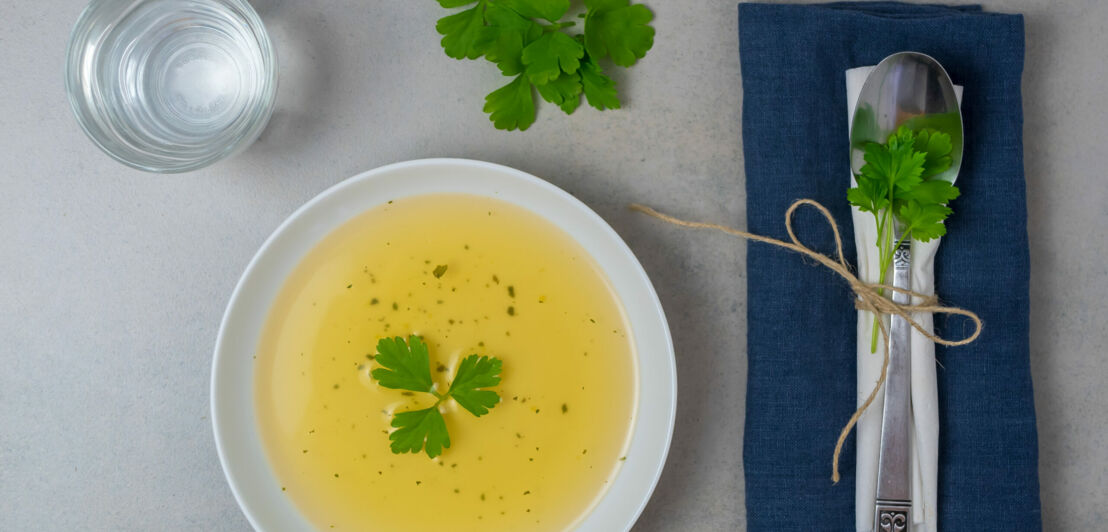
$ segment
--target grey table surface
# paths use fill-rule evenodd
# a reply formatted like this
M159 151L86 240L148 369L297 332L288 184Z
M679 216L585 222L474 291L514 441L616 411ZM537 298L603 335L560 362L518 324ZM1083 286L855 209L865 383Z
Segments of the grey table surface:
M713 234L684 232L627 212L628 201L644 201L693 218L744 226L745 212L736 3L731 0L651 0L658 37L646 60L618 79L627 106L621 111L600 113L584 107L569 118L546 104L532 129L522 134L494 131L481 110L484 94L503 81L489 64L453 61L442 54L433 26L442 11L434 1L254 0L280 51L281 84L276 113L261 139L242 155L205 170L183 175L151 175L127 169L102 154L86 139L72 118L61 83L64 48L83 0L0 2L0 384L0 530L248 530L219 468L209 417L209 371L214 339L227 298L248 261L270 232L301 203L349 176L390 162L434 156L470 157L510 165L545 178L587 202L625 238L652 277L667 312L676 344L680 388L676 434L661 482L636 531L745 529L741 450L745 388L745 246ZM1060 2L994 0L986 8L1026 13L1027 53L1023 85L1032 272L1031 351L1039 425L1043 514L1047 530L1103 530L1108 489L1108 356L1108 306L1105 302L1108 202L1105 98L1108 3L1095 0Z

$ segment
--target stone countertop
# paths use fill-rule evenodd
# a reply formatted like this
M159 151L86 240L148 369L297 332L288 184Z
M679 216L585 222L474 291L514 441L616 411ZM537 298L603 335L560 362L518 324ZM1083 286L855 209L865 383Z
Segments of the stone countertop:
M680 380L679 415L667 469L635 531L710 531L745 529L741 454L745 389L745 245L707 232L685 232L628 212L627 202L642 201L693 218L744 226L745 208L735 1L649 0L659 37L646 59L629 72L615 72L626 108L604 114L583 106L570 118L546 103L527 133L496 131L482 112L483 95L505 82L490 64L454 61L442 54L433 22L444 13L433 1L408 2L253 0L280 51L281 79L276 113L261 139L245 153L205 170L182 175L149 175L120 166L96 149L75 124L63 91L62 68L67 36L84 3L80 0L4 2L0 13L0 299L0 530L249 530L221 473L208 416L211 351L225 304L248 260L280 222L307 199L351 175L391 162L435 156L469 157L509 165L545 178L580 198L610 223L637 254L656 286L671 322ZM984 1L988 9L1026 14L1027 56L1023 86L1032 273L1031 352L1039 419L1043 512L1046 530L1092 530L1104 524L1108 485L1107 303L1108 203L1105 99L1108 2Z

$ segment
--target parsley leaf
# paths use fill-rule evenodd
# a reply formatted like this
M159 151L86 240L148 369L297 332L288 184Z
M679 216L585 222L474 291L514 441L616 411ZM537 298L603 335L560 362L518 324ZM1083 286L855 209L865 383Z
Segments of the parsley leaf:
M516 79L486 96L484 111L488 113L496 128L510 130L516 129L525 130L535 121L534 99L531 85L527 80L525 74L520 74Z
M653 18L653 13L641 4L630 5L629 0L586 0L585 4L589 9L585 22L585 43L591 57L600 58L609 55L618 66L630 67L652 47L655 31L649 24Z
M411 335L406 343L402 337L388 338L383 338L378 341L376 361L383 367L375 369L370 373L383 387L421 392L430 392L433 387L430 371L428 351L427 347L418 336Z
M563 72L571 74L576 73L580 65L580 60L584 55L584 46L563 32L552 32L544 35L523 49L521 58L528 78L534 85L542 85L556 78Z
M497 3L522 15L529 18L541 18L552 22L556 22L563 17L570 7L570 0L497 0Z
M545 100L558 106L569 115L580 106L582 93L589 105L599 110L620 109L621 103L614 82L602 70L598 62L607 58L618 66L629 67L642 58L653 45L655 32L651 24L654 15L651 10L630 0L585 0L582 26L577 20L563 20L572 4L571 0L437 0L443 8L467 8L441 18L436 24L446 56L458 59L475 59L483 56L498 67L501 73L515 79L486 96L484 110L497 129L526 131L535 120L535 90ZM569 30L575 27L582 28L578 34Z
M436 25L436 30L443 35L441 43L447 56L457 59L475 59L483 55L483 50L478 46L481 41L481 35L484 24L483 12L485 7L485 0L480 0L478 4L474 7L440 19Z
M613 81L601 71L600 67L590 59L582 64L580 71L583 90L589 105L599 110L620 109L620 101Z
M856 175L857 187L848 190L848 201L864 212L877 213L888 206L889 202L888 197L888 185L884 180L875 178L865 174Z
M536 87L539 93L546 101L559 105L566 114L570 114L579 106L582 89L581 77L579 73L569 74L562 72L559 77L545 84Z
M924 130L919 132L915 140L913 149L924 153L926 158L925 167L921 177L927 179L935 176L947 170L952 164L951 152L952 148L952 141L950 136L933 130Z
M894 187L898 190L907 191L922 182L922 175L927 154L914 150L915 135L907 128L900 128L884 147L889 152L891 164L888 175L890 182L890 188Z
M433 458L441 454L443 448L449 448L451 444L445 421L436 404L429 408L413 411L401 412L394 415L391 426L398 429L389 434L390 448L394 454L409 453L417 453L424 449L429 457Z
M496 392L480 389L495 386L500 383L499 374L502 368L502 362L496 358L490 358L486 356L470 355L461 361L448 393L458 404L478 417L485 414L499 402L499 396Z
M396 429L389 434L390 448L394 454L417 453L423 450L433 459L452 445L445 420L439 409L440 403L452 398L464 409L479 417L485 415L500 402L500 394L488 389L501 383L502 360L493 357L469 355L460 362L453 381L445 394L436 393L430 375L430 362L426 345L419 336L410 335L407 342L401 337L380 339L378 343L378 354L374 359L384 367L375 369L370 374L384 387L424 392L433 395L436 401L430 408L395 413L390 425Z
M904 233L910 233L913 239L925 242L945 235L946 231L943 222L952 211L949 207L939 204L924 204L916 200L909 200L899 209L898 216L905 225Z
M485 58L497 65L503 75L513 76L523 72L524 66L521 58L524 46L539 38L543 34L540 26L513 11L494 4L488 7L485 13L485 18L488 25L482 31L478 46L485 51Z
M887 144L870 143L865 146L864 153L864 160L868 163L861 168L861 174L869 179L883 181L888 189L894 189L907 191L922 181L923 166L927 155L914 151L912 142L903 142L894 135Z
M929 180L921 183L909 191L902 195L904 199L913 199L925 204L945 204L950 201L957 198L960 194L959 189L949 182L942 180Z

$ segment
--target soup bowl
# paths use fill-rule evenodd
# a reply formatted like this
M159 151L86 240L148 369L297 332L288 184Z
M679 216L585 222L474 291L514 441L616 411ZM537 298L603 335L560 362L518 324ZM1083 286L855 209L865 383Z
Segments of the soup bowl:
M647 503L661 474L671 441L676 409L676 373L673 346L664 312L650 280L628 246L602 218L570 194L530 174L491 163L458 159L425 159L394 164L369 171L335 185L299 208L268 238L246 268L229 301L216 342L212 372L211 397L213 428L219 457L231 490L252 526L261 531L297 531L314 529L282 487L268 461L258 422L254 390L254 358L268 313L288 277L315 245L345 223L368 210L397 199L430 194L464 194L490 197L526 209L558 227L584 249L606 276L627 317L637 368L637 389L650 392L636 394L635 417L626 456L607 490L575 529L585 531L627 530L633 525Z

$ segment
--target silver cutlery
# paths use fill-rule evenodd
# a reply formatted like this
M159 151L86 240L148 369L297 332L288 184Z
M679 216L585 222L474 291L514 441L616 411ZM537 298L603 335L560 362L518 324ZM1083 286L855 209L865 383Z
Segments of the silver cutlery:
M856 174L864 163L862 149L867 142L883 143L899 127L909 121L950 134L952 139L951 167L937 178L953 181L959 171L963 149L960 107L951 80L941 65L928 55L912 52L901 52L885 58L868 75L860 93L851 131L851 165ZM888 350L889 360L886 376L875 505L874 530L881 532L908 532L912 525L911 412L911 326L904 318L893 315L890 321ZM905 239L893 253L893 287L905 290L911 290L911 239ZM891 296L894 302L904 305L911 303L910 294L895 291ZM894 241L899 241L904 229L894 222Z

